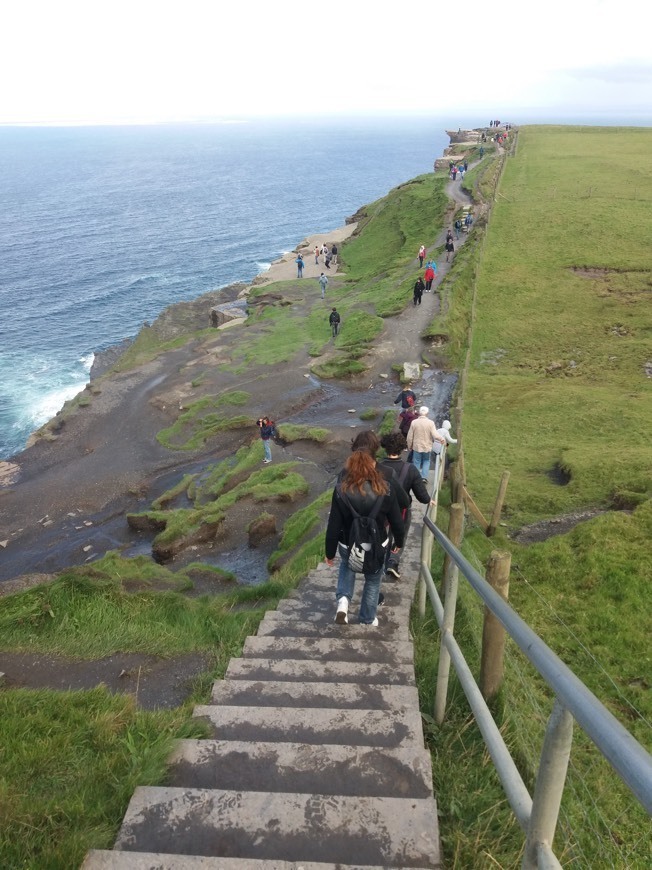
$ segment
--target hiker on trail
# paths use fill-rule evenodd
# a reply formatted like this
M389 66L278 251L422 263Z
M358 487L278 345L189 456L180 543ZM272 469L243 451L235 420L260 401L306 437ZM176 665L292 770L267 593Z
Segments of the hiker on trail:
M465 160L463 166L464 168L464 172L467 172L468 170L468 162L469 161Z
M447 239L445 247L446 253L446 262L449 262L450 254L454 252L454 245L452 237L448 238Z
M413 405L403 410L402 410L398 417L398 421L399 430L406 438L412 422L418 417L418 413Z
M456 166L453 166L451 173L452 177L452 180L455 181L456 179L457 173L458 171Z
M407 447L413 451L413 463L419 472L424 482L426 484L430 467L431 452L435 441L445 444L443 436L438 435L434 422L428 416L429 408L422 405L419 409L419 417L411 424L407 438Z
M424 283L423 279L419 276L414 286L413 293L413 302L414 306L421 304L421 298L426 286Z
M330 269L331 259L332 261L332 256L331 252L328 252L325 256L325 265L327 269Z
M473 222L473 218L471 214L472 213L468 213L465 218L464 223L467 229L467 231L471 229L470 228Z
M338 335L341 320L340 315L336 308L334 307L331 312L329 316L329 323L331 327L333 339Z
M480 158L482 158L484 154L484 146L481 146L480 149L479 154Z
M457 444L457 440L450 435L451 424L449 420L444 420L441 427L436 430L438 435L444 440L444 443L437 441L433 443L433 452L436 454L440 454L446 444Z
M295 262L297 266L297 277L302 278L304 266L304 262L303 258L301 254L299 254L296 259Z
M434 280L435 274L434 269L429 265L426 269L424 274L425 282L425 292L430 293L432 288L432 284Z
M315 260L315 264L319 264L319 247L317 246L316 245L314 250Z
M447 242L453 238L453 233L451 228L450 227L447 231L446 238L446 242Z
M394 405L401 403L401 407L404 409L414 405L416 401L416 394L411 390L412 384L408 382L394 401Z
M406 437L400 432L394 432L384 435L381 439L381 446L385 449L387 456L380 464L382 468L390 470L406 494L411 504L413 494L420 503L427 504L435 504L431 500L427 489L414 465L401 459L401 453L407 448ZM391 541L390 539L385 573L393 575L396 579L400 579L399 563L401 554L392 552ZM402 513L404 524L404 534L406 540L411 520L410 505Z
M377 434L371 430L363 430L351 441L351 452L360 451L367 453L376 461L377 454L381 446ZM396 487L396 494L399 507L402 513L409 506L410 502L408 496L401 487ZM394 477L393 472L377 462L377 468L384 476L387 481L391 483Z
M270 441L276 434L276 429L274 423L269 417L266 416L258 419L257 425L260 429L260 436L262 440L265 456L263 460L264 463L268 463L272 462L272 458Z
M374 626L378 625L377 611L386 550L389 542L384 527L389 523L398 551L404 544L404 528L394 486L386 480L371 456L366 451L356 450L350 455L334 489L325 539L325 559L329 567L333 565L336 552L341 556L336 593L337 608L334 622L347 625L349 606L353 598L356 572L349 563L355 564L355 544L361 545L361 541L352 539L361 526L369 525L369 537L374 542L359 550L359 555L364 554L364 565L360 573L364 574L364 584L358 616L358 623Z
M426 249L424 245L421 245L418 254L419 264L420 268L423 267L423 263L426 255Z
M338 251L337 247L334 243L331 247L331 251L330 252L332 256L332 259L333 265L337 265L337 257Z
M328 277L322 272L318 280L321 287L321 298L324 299L325 297L325 291L329 281Z
M454 224L454 226L456 239L460 239L460 234L462 227L462 223L461 219L457 218Z

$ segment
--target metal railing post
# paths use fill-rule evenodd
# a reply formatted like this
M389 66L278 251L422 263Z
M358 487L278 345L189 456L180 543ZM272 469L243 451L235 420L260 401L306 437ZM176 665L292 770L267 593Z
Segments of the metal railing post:
M428 505L426 509L426 516L435 524L437 515L439 490L442 478L443 459L445 452L445 447L441 454L436 454L434 473L434 487L431 500L435 501L435 505ZM433 535L425 524L422 530L420 564L426 564L430 570L432 555ZM427 592L425 579L420 571L419 575L418 598L418 611L421 618L425 617Z
M437 724L441 724L444 720L451 660L449 652L445 644L445 637L447 633L453 634L457 599L458 577L458 567L452 560L448 564L443 583L444 591L443 623L441 627L441 637L437 679L434 708L434 717ZM464 508L462 504L451 504L450 526L460 529L460 538L464 517Z
M547 724L533 799L533 803L522 866L523 870L536 870L540 865L538 858L541 850L547 860L546 866L562 866L549 864L558 816L565 783L572 743L573 719L571 713L555 698L555 703Z

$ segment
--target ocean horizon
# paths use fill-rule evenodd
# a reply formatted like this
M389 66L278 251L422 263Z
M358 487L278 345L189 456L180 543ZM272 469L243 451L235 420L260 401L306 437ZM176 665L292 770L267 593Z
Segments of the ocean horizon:
M0 127L0 299L4 312L0 350L0 460L24 450L28 437L86 385L95 354L136 334L144 323L153 321L167 305L242 281L247 283L308 236L336 229L361 207L385 195L394 186L429 171L448 143L445 119L403 118L258 120L234 124L165 125L112 127Z

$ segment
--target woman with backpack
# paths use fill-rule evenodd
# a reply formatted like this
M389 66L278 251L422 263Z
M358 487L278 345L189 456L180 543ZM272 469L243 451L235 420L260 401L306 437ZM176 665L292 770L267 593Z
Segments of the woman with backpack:
M333 566L336 551L341 557L336 593L337 609L334 622L347 625L349 605L353 597L356 572L363 573L365 578L358 618L358 623L377 626L378 620L376 614L388 540L385 527L388 522L394 538L396 553L404 544L404 526L395 490L377 467L375 459L366 451L356 450L350 455L334 489L325 540L326 563ZM362 564L356 562L356 557L362 557Z

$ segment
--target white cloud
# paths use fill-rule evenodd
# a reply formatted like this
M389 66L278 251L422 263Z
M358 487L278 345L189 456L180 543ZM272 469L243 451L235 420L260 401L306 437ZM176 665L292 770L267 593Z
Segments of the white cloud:
M649 84L647 29L641 26L639 7L630 0L550 0L545 6L533 7L511 0L497 6L478 0L471 0L459 7L437 7L429 0L407 0L384 11L381 7L341 0L317 8L292 0L217 3L212 0L117 0L111 3L83 0L22 0L1 13L0 74L5 85L0 93L0 122L175 120L261 114L323 114L421 111L434 114L506 111L522 105L580 105L588 98L606 111L643 101Z

